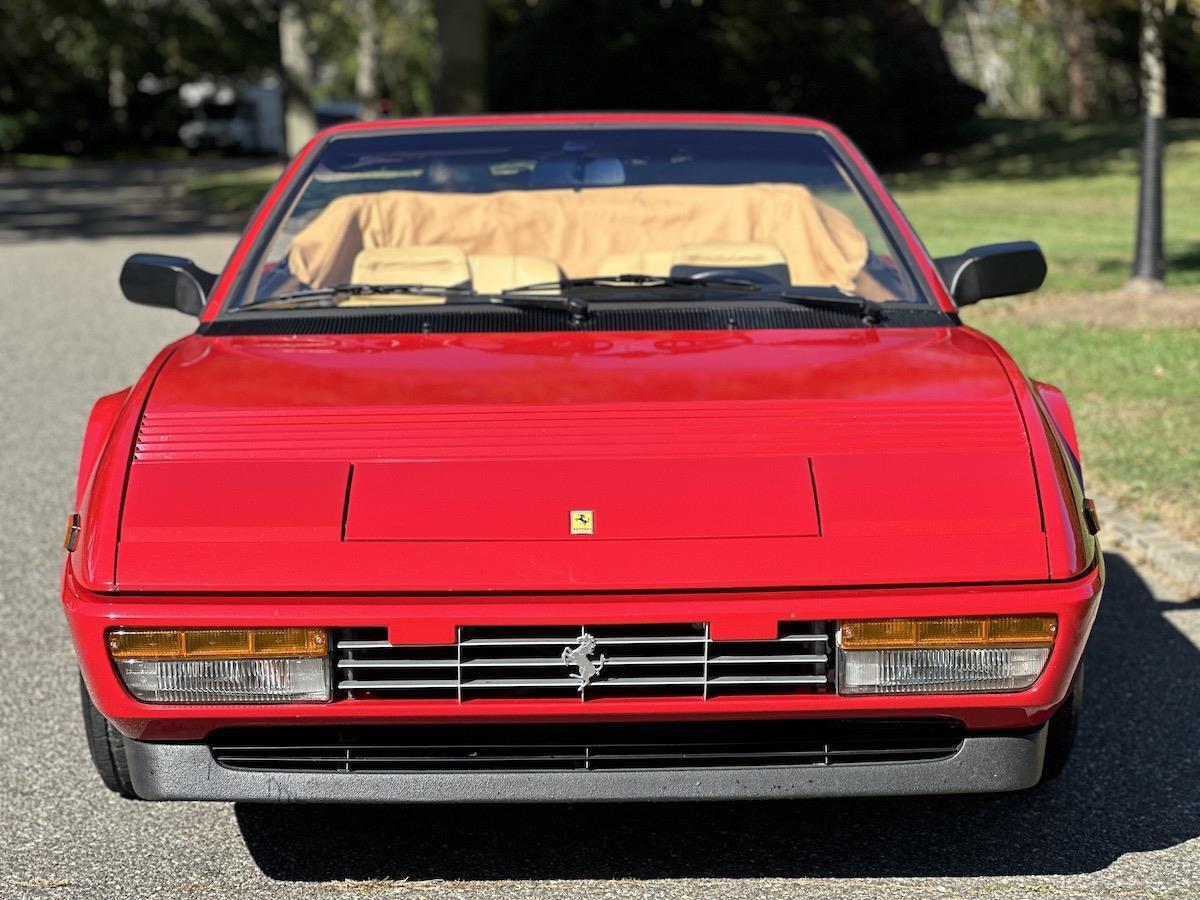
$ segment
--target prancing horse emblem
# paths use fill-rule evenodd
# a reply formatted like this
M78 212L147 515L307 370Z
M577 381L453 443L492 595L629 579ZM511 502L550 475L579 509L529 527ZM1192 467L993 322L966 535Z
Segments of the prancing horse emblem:
M596 652L597 641L592 635L585 633L581 636L578 646L566 647L561 654L564 663L578 668L578 673L572 673L571 677L579 679L578 691L582 692L587 684L600 672L607 659L601 654L598 660L594 660L590 657Z

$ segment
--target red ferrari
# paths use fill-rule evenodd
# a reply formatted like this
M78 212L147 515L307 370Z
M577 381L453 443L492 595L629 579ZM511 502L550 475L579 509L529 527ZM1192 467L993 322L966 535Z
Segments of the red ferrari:
M127 299L199 316L198 329L160 352L134 386L98 400L87 424L61 594L82 670L84 719L93 760L106 786L130 798L274 801L574 801L968 793L1025 789L1059 772L1068 758L1081 703L1081 656L1100 601L1103 570L1068 406L1056 387L1029 380L995 341L959 322L959 306L1039 288L1047 269L1038 245L994 244L932 260L868 163L833 126L774 115L589 115L438 119L346 125L323 132L295 159L266 198L219 276L178 257L134 255L120 277Z

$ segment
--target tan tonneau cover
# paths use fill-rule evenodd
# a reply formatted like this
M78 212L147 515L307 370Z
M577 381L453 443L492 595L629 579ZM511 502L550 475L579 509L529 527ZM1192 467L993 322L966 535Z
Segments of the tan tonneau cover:
M343 196L335 200L294 238L288 265L301 282L318 288L349 281L358 252L369 248L445 244L461 247L465 253L550 257L568 274L573 277L614 273L598 271L602 259L612 254L672 251L680 245L699 242L756 242L776 245L786 257L793 285L832 285L851 291L868 258L868 241L844 213L816 198L802 185L765 183L748 185L644 186L516 191L473 194L400 190Z

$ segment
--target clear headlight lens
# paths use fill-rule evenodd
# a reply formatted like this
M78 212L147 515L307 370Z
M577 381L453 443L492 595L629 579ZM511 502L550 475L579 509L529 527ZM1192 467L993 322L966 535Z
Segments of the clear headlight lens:
M1036 681L1049 657L1050 648L977 649L958 649L841 651L839 665L839 691L845 694L880 693L947 693L1012 691L1027 688Z
M1058 625L1054 616L1000 616L874 620L843 623L838 635L838 672L840 694L977 693L1024 690L1037 681L1050 656Z
M109 648L118 672L131 694L141 701L166 703L258 703L330 700L331 693L327 633L324 629L302 628L265 629L119 629L108 633Z

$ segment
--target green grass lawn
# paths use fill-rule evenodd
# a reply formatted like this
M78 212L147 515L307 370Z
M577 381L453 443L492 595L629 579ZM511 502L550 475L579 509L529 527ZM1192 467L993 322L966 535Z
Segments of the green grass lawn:
M1023 322L1018 319L990 317L983 308L966 317L970 323L999 339L1029 376L1058 385L1066 392L1077 425L1089 493L1106 497L1193 540L1200 540L1200 513L1196 502L1200 495L1200 328L1178 327L1155 329L1087 326L1072 322ZM1200 311L1200 296L1187 300Z
M246 170L198 175L188 180L185 185L188 194L199 201L225 210L237 212L250 212L255 208L280 174L282 168L276 164L269 164Z
M884 176L933 255L950 255L980 243L1030 238L1041 243L1050 263L1046 291L1117 289L1128 277L1133 249L1138 178L1138 130L1135 124L1089 124L985 122L980 126L984 139L957 152L932 159L917 168ZM1168 127L1170 141L1165 168L1166 248L1172 284L1200 286L1200 120L1173 120Z
M1040 303L1040 315L1022 314L1039 306L1033 299L986 304L967 310L963 319L998 338L1031 377L1057 384L1068 394L1078 428L1089 492L1106 497L1193 540L1200 540L1200 297L1187 287L1200 285L1200 121L1172 121L1165 174L1168 281L1176 292L1154 305L1164 315L1159 323L1136 298L1067 296L1069 292L1104 292L1119 288L1129 276L1136 216L1138 130L1135 124L1066 125L1059 123L984 122L984 139L957 152L885 178L933 254L953 254L976 244L1030 238L1042 244L1050 266L1044 293L1063 295ZM1177 315L1183 306L1195 312L1190 317ZM1088 307L1103 307L1097 316Z

